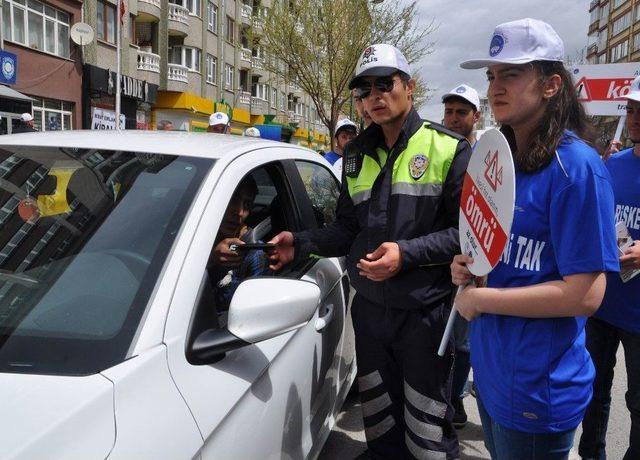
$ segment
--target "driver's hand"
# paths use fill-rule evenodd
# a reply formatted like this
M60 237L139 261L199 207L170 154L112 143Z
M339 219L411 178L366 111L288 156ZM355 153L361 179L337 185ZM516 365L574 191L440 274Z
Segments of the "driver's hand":
M243 260L243 255L230 249L231 244L240 245L246 244L243 241L237 238L226 238L219 242L214 249L214 261L221 266L233 268L239 266Z

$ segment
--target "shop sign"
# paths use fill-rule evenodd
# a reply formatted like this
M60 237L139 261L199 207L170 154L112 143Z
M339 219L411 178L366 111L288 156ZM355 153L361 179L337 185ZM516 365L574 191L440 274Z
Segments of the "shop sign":
M115 111L108 110L95 107L92 107L92 113L91 130L116 130L116 118ZM125 122L126 118L124 114L120 114L120 129L125 129Z
M17 73L17 58L16 54L15 54L0 50L0 83L4 84L11 85L16 83Z

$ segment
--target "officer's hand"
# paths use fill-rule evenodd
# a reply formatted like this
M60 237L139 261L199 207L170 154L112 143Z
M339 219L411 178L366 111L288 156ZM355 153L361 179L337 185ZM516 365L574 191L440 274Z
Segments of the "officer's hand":
M620 268L624 270L633 269L640 269L640 241L634 241L634 245L626 249L624 254L620 258Z
M243 255L231 250L229 245L235 244L240 245L245 244L243 241L237 238L226 238L219 242L214 249L214 258L215 262L225 267L236 267L240 265L243 259Z
M274 271L278 271L285 265L291 262L294 258L294 238L292 233L287 231L282 231L268 242L277 245L269 254L269 259L270 263L269 268Z
M603 154L602 158L605 162L611 155L618 152L623 146L622 143L616 140L612 140L607 147L604 153Z
M394 242L384 242L376 250L371 253L366 255L366 259L361 259L357 265L360 271L360 275L365 277L373 281L383 281L396 275L400 270L402 262L401 252L398 244Z
M453 284L460 286L464 286L470 283L474 279L474 275L473 275L466 266L473 263L473 258L464 254L460 254L455 256L451 265L450 265L452 277Z
M477 308L478 302L475 298L477 293L481 288L477 288L473 283L467 286L460 294L456 296L454 303L458 313L468 321L471 321L477 318L481 313Z

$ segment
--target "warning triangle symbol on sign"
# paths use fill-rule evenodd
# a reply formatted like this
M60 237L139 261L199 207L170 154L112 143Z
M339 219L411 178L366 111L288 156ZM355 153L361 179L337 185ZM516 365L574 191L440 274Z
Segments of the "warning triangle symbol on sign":
M587 77L583 77L576 85L577 98L579 102L588 102L592 100L591 95L589 89Z

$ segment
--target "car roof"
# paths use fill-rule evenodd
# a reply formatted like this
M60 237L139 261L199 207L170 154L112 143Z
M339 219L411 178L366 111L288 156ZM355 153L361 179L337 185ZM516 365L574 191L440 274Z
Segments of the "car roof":
M290 148L312 152L311 150L291 144L251 137L194 132L129 130L116 131L112 130L71 130L67 131L52 131L14 134L0 136L0 148L4 146L23 146L56 147L116 150L123 150L144 153L153 153L173 155L182 155L217 159L225 156L242 154L248 151L263 148Z

